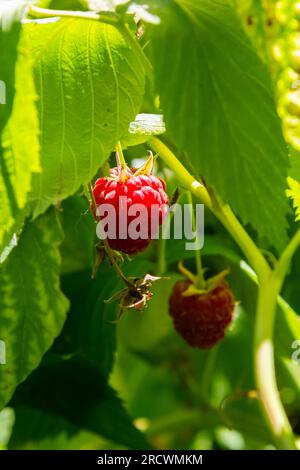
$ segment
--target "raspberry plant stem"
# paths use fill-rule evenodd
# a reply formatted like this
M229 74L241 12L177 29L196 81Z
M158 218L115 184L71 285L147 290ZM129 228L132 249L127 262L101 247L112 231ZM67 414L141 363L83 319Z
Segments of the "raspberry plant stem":
M157 276L163 276L165 273L167 269L166 256L166 240L162 235L158 241L158 250L157 263L156 268Z
M202 264L201 253L200 249L196 249L195 252L196 271L197 273L197 285L196 287L200 289L205 289L205 282L203 274L203 269ZM192 229L194 233L196 233L195 241L197 242L198 238L198 234L197 229L195 217L194 210L192 195L190 191L189 192L188 190L187 195L188 202L190 206L192 225Z
M88 192L90 196L92 203L94 214L94 216L97 216L97 207L94 196L93 191L93 187L91 182L90 181L88 188L85 189L88 191Z
M242 251L257 274L259 280L261 281L266 278L271 270L265 258L261 252L239 221L228 205L218 207L212 211L231 235Z
M300 230L299 228L283 252L275 268L261 285L259 289L259 296L256 316L254 357L257 389L262 402L265 415L271 426L275 440L279 448L286 449L296 449L293 432L281 402L277 387L275 371L273 338L276 309L277 300L289 268L290 263L294 254L300 243Z
M266 420L273 434L275 441L279 449L296 449L294 435L284 408L281 402L276 380L274 358L274 349L273 338L277 299L282 285L282 280L277 277L274 270L270 275L260 286L259 291L255 325L254 348L254 367L256 383L258 393Z
M157 260L157 264L156 268L158 276L163 276L167 270L166 253L166 243L168 236L172 219L174 215L174 211L170 211L167 216L163 223L161 231L161 236L159 240L158 255ZM172 198L169 203L171 208L177 201L178 203L183 194L176 190Z
M234 239L256 272L260 284L255 324L254 353L254 365L257 390L269 428L279 449L296 449L293 432L281 401L276 381L274 358L274 349L273 342L276 307L279 294L288 270L289 263L295 251L300 244L300 229L292 239L280 258L276 267L272 270L261 252L243 227L228 205L221 205L217 200L212 199L206 188L198 181L193 178L168 147L156 137L152 137L148 142L149 146L158 153L165 162L174 172L180 184L185 188L191 191L202 203L206 205L221 222Z
M113 25L117 25L119 21L118 16L111 13L106 13L104 12L100 14L90 11L83 11L61 10L47 9L43 8L33 5L31 5L28 10L28 14L33 17L36 18L62 17L71 18L86 19L98 21Z
M116 157L118 166L120 165L122 169L122 170L126 171L127 169L127 167L123 152L122 147L120 142L119 141L116 145Z
M203 403L210 403L210 392L211 382L215 365L217 355L219 347L219 345L217 345L207 352L206 360L203 369L202 375L201 377L200 392Z
M105 251L113 268L115 271L125 284L125 285L131 289L135 290L135 286L128 280L117 263L115 259L112 251L107 241L108 240L103 240Z
M280 279L283 281L287 274L289 269L290 263L295 252L300 245L300 228L299 228L286 247L281 256L275 268L274 274Z
M147 143L151 149L155 152L159 154L169 168L174 171L178 180L182 187L190 191L207 207L211 210L213 209L212 205L212 201L210 196L207 190L204 185L197 181L186 169L177 158L174 154L161 140L156 137L152 137Z
M212 199L206 187L194 178L186 169L167 146L156 137L152 137L147 143L154 151L158 153L165 162L169 168L173 170L181 186L190 191L219 219L234 239L248 260L250 264L256 272L260 280L266 277L270 271L267 261L253 241L231 210L227 205L222 206Z

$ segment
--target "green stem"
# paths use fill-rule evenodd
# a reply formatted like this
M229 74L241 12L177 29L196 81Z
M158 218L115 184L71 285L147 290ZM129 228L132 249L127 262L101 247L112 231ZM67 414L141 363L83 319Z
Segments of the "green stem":
M122 147L120 142L119 141L116 145L116 153L117 163L121 165L122 170L127 170L127 166L123 152Z
M113 268L118 275L129 289L131 289L135 290L135 286L129 281L122 271L115 259L112 251L109 245L107 240L103 240L103 243L105 250L106 253Z
M180 184L186 189L190 191L207 207L212 211L212 201L208 192L204 185L199 182L192 176L190 174L173 153L165 144L156 137L152 137L147 143L153 151L159 154L169 168L173 170Z
M203 274L203 269L202 264L201 253L200 249L196 249L195 252L196 271L197 273L197 287L200 289L205 289L205 282ZM196 243L198 239L198 235L196 223L194 211L192 195L190 191L187 192L188 203L190 206L191 215L192 223L192 229L195 234L196 232L195 241Z
M157 262L156 271L158 276L163 276L165 273L167 268L166 259L166 241L167 240L162 237L161 237L158 242L158 251Z
M228 205L220 206L213 210L213 212L230 234L239 246L241 250L247 258L257 275L260 282L267 278L271 270L265 258L261 252L239 221Z
M165 273L167 269L166 256L166 248L167 236L169 232L172 218L174 214L172 210L171 212L168 213L167 217L164 221L162 227L161 236L159 240L158 250L157 263L157 275L162 277Z
M283 252L275 268L274 272L278 278L284 280L288 272L289 266L293 256L300 244L300 228L299 228Z
M260 286L255 329L255 350L254 348L256 379L257 387L266 417L273 431L274 437L279 447L285 449L295 449L296 447L293 432L286 414L281 402L277 387L275 371L273 337L277 301L291 262L293 256L300 244L300 230L299 228L283 252L274 270L266 281Z
M159 241L159 245L157 261L157 265L156 267L158 276L162 276L166 272L167 268L166 259L166 244L168 237L169 232L172 219L174 215L174 211L170 211L167 217L164 221L162 228L161 236ZM174 202L179 202L180 199L182 195L183 194L178 192L176 197L176 201ZM174 204L171 200L168 204L172 205Z
M91 182L90 182L87 188L88 191L90 195L93 207L94 214L93 214L95 218L97 215L97 205L95 199L93 190L93 186Z
M206 362L205 362L203 370L201 376L201 384L200 389L201 397L204 403L209 403L210 401L210 388L214 369L217 355L218 351L218 345L214 347L214 348L207 352Z
M266 278L270 270L267 262L262 254L249 235L228 206L222 206L213 202L205 186L195 179L186 169L167 146L156 137L152 137L147 143L154 151L158 153L165 162L174 172L180 184L185 188L192 192L222 223L234 239L248 260L250 264L256 272L260 280Z
M261 285L259 291L255 327L254 350L254 365L256 384L258 393L266 419L273 434L275 441L280 449L296 449L293 432L283 406L281 402L276 380L274 358L274 351L273 338L277 299L282 285L282 279L279 279L274 272Z
M101 13L101 15L95 12L73 11L61 10L45 9L32 5L29 7L28 14L35 18L63 17L68 18L73 18L93 20L113 25L118 25L119 19L116 15Z

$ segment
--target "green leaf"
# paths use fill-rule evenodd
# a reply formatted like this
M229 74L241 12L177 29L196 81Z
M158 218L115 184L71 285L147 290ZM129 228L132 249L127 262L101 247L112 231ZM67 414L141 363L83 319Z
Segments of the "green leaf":
M266 68L260 61L243 30L233 9L226 0L174 0L167 2L160 2L162 23L159 27L151 27L148 37L151 41L150 55L154 65L156 87L159 92L167 130L195 173L204 177L208 185L213 187L225 202L229 203L245 224L250 223L273 246L280 249L286 241L286 215L288 208L285 193L288 157L272 94L272 89Z
M259 0L231 0L240 19L244 29L262 60L266 62L271 59L268 56L269 43L270 39L269 35L272 34L272 23L271 27L268 23L269 15L272 19L274 13L272 10L274 6L266 6Z
M87 9L86 6L87 0L39 0L38 5L39 7L46 8L54 9L79 11L83 10L83 11Z
M300 153L293 148L290 148L290 157L291 167L289 172L289 176L287 180L289 188L287 191L287 196L291 198L293 202L294 210L295 208L296 221L300 221Z
M3 450L7 448L7 445L9 441L14 423L14 411L10 408L4 408L0 413L0 450Z
M113 365L115 349L116 349L115 338L115 331L116 327L113 323L116 317L117 303L105 304L104 301L111 297L112 293L119 290L123 287L120 283L117 276L110 266L106 267L101 266L96 279L91 279L91 270L71 274L62 277L62 287L65 294L69 299L71 304L70 312L62 335L57 346L59 352L64 354L76 352L92 361L100 371L103 377L108 377Z
M71 424L98 434L106 438L133 449L147 449L149 445L142 433L137 430L132 423L120 400L112 388L108 386L96 367L86 361L75 358L64 360L53 358L49 362L38 369L31 375L25 383L20 386L12 402L13 406L30 406L66 419Z
M73 435L77 432L77 428L71 425L64 419L54 415L52 415L28 406L19 406L14 409L15 415L15 421L9 443L9 449L20 449L29 444L31 446L35 443L58 436L59 434L63 434L69 437Z
M0 231L0 252L10 241L14 232L21 228L27 213L25 207L31 186L32 173L40 171L39 162L39 151L38 136L39 128L37 112L35 105L36 96L32 74L32 61L24 41L19 41L21 26L20 22L25 10L25 2L12 2L4 1L0 6L1 23L0 38L1 69L0 78L5 81L6 95L6 105L0 104L0 127L1 131L0 160L0 202L1 208Z
M287 191L287 195L292 199L296 214L296 221L300 221L300 183L292 178L288 176L288 184L289 188Z
M70 300L71 304L70 312L62 334L56 345L56 351L62 354L76 353L90 360L98 369L103 377L107 378L112 369L115 357L116 345L115 337L116 333L116 327L114 323L116 319L118 306L117 302L105 304L105 300L109 299L113 294L123 289L124 285L111 266L105 262L100 267L95 279L91 279L91 270L74 273L62 277L62 287L65 294ZM148 261L137 260L124 267L125 275L135 277L144 276L151 266ZM134 310L126 313L136 319L137 314Z
M77 450L86 450L115 449L115 444L93 433L81 430L77 427L72 425L59 416L44 412L35 408L21 406L9 410L15 417L15 421L12 433L7 446L9 450Z
M39 125L36 104L36 96L34 82L32 74L32 60L28 52L26 42L21 40L19 55L16 67L15 97L11 114L1 136L0 161L0 203L1 207L0 232L0 251L10 240L14 232L21 228L27 213L26 205L28 200L28 196L31 189L33 173L38 173L40 169L39 158Z
M58 246L62 238L62 233L57 221L55 211L50 211L35 221L27 224L17 245L0 268L0 335L6 346L6 364L0 366L0 409L8 402L16 386L26 378L31 371L37 367L43 355L50 347L54 339L59 333L65 320L68 303L59 288L59 260Z
M24 14L26 2L22 1L13 1L3 0L0 5L0 57L1 61L0 76L0 131L1 133L8 119L12 109L15 90L15 64L17 60L18 50L18 45L21 29L21 20Z
M65 238L60 248L62 258L61 269L62 274L67 274L81 271L89 269L92 270L94 250L96 229L94 218L92 217L87 199L78 195L76 195L65 200L62 206L62 227L65 234Z
M127 132L129 124L135 117L140 107L144 89L144 72L134 51L130 48L120 32L115 27L90 20L56 19L42 23L38 21L25 25L26 34L30 42L33 56L36 63L35 72L37 88L39 95L39 110L41 126L41 157L43 172L34 179L32 197L34 204L34 215L41 213L52 203L57 203L75 192L80 185L89 181L114 149L117 142Z
M289 172L289 176L300 182L300 152L291 147L290 148L290 159L291 167Z

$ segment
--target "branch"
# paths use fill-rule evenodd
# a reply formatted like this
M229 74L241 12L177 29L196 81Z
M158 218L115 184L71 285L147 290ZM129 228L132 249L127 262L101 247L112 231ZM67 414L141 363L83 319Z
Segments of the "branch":
M156 151L165 162L174 172L180 184L194 194L221 222L234 239L257 274L259 279L262 280L268 276L270 269L266 260L247 232L242 226L239 221L233 213L228 205L222 206L213 202L211 197L205 186L195 179L186 169L167 146L156 137L152 137L147 144L155 151Z
M106 13L104 12L100 14L93 12L88 11L86 12L82 11L54 10L50 9L46 9L31 5L28 11L28 15L29 15L35 18L53 18L53 17L57 18L61 17L72 18L85 19L99 21L110 24L115 25L119 22L118 16L111 13Z

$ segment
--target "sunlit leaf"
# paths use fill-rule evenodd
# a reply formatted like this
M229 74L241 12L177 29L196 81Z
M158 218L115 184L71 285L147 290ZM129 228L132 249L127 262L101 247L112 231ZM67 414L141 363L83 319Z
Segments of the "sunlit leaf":
M39 158L39 126L36 105L36 96L32 71L32 59L28 51L26 41L21 40L18 47L20 28L20 20L24 11L24 2L9 2L4 2L0 11L2 15L9 10L7 4L11 4L16 15L11 18L2 17L0 40L1 62L1 77L5 77L6 91L6 105L0 105L1 121L1 131L4 127L1 137L0 156L0 204L1 208L0 231L0 252L10 241L14 232L20 229L27 213L26 206L32 181L32 174L40 171Z
M144 72L136 55L128 45L120 32L115 27L90 20L70 19L61 19L56 21L46 22L35 22L25 25L26 34L35 62L35 73L37 89L39 96L39 114L41 126L41 163L43 172L34 179L32 198L35 215L41 213L52 203L57 203L77 190L81 184L88 182L114 149L117 142L127 131L129 124L139 111L144 88Z

